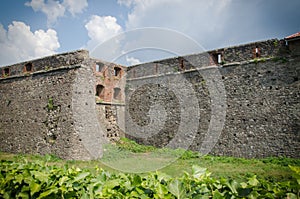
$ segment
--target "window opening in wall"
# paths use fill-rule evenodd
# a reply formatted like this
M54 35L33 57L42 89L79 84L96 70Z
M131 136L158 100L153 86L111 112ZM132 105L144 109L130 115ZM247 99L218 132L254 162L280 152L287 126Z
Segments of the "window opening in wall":
M120 76L121 72L121 68L117 67L115 67L114 70L114 76Z
M260 57L260 49L258 47L257 45L253 51L254 58L256 58Z
M114 92L113 97L115 100L121 100L121 89L119 88L114 88Z
M179 61L179 68L180 70L184 70L185 69L184 65L184 61L183 58L180 58Z
M96 96L101 97L99 98L104 99L104 96L105 92L104 94L105 87L102 85L97 85L96 88Z
M96 72L102 72L104 67L104 64L102 63L96 63L96 69L95 67Z
M258 52L259 53L258 47L255 48L256 57L257 57L259 56Z
M222 58L221 54L216 55L219 57L217 57L218 63L219 64L221 64L222 60Z
M25 66L25 72L32 72L33 68L33 67L32 63L27 63Z
M213 55L212 53L212 57L211 55L213 63L216 64L221 64L222 62L222 54L220 53L214 53Z
M4 68L3 71L3 76L6 77L10 75L10 69L8 68Z

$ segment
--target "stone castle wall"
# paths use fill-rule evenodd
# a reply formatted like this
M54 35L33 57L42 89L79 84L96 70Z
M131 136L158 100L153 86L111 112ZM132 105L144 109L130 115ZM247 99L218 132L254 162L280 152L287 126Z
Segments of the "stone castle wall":
M3 76L0 80L0 150L6 152L40 154L54 154L62 158L69 159L89 159L101 157L101 145L104 136L101 132L100 126L97 119L95 108L95 103L94 78L89 57L87 51L77 51L48 57L1 68Z
M88 52L83 50L56 55L0 68L0 112L0 152L54 154L66 159L93 159L101 157L103 144L108 140L115 141L126 132L126 136L141 143L164 147L182 147L206 153L250 158L254 157L283 156L299 158L300 126L299 104L300 88L299 77L300 59L297 53L289 52L293 48L285 46L285 41L275 39L228 48L224 48L198 54L172 58L138 65L127 68L118 65L88 58Z
M300 95L300 57L289 55L283 41L271 40L261 44L257 43L225 49L215 50L222 53L224 63L215 65L211 61L215 54L211 52L164 60L129 67L127 79L126 102L127 107L126 116L126 132L131 132L127 136L141 143L158 146L185 147L204 153L210 152L210 154L253 158L254 157L284 156L299 158L300 144L300 117L299 113L300 107L299 99ZM257 46L260 47L259 58L252 52ZM193 115L200 116L192 122L184 118L194 119ZM217 133L217 128L221 128L221 135ZM197 124L196 130L190 127ZM232 56L244 52L241 56ZM197 104L193 104L196 98Z

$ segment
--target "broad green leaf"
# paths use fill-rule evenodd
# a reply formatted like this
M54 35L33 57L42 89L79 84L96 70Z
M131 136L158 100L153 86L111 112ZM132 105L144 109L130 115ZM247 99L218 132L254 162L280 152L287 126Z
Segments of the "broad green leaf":
M179 199L184 198L185 198L186 193L185 192L182 182L178 181L180 180L175 179L175 180L171 182L168 186L168 190L175 196Z
M32 174L35 178L36 179L43 183L43 182L48 183L48 175L45 173L38 171L31 171L30 174L31 172L31 176Z
M58 188L54 187L56 188L52 188L40 194L40 196L36 199L41 199L52 194L53 193L57 193L58 192Z
M41 187L40 185L34 182L33 182L29 185L30 191L30 195L32 196L36 193L40 191Z
M84 173L80 173L75 179L74 177L74 181L79 181L85 178L90 175L90 172L82 172Z
M158 184L158 187L157 185L155 192L156 190L156 196L157 194L158 198L164 198L165 195L167 195L168 191L165 186L161 185L163 184Z
M252 186L257 186L259 182L256 178L256 175L253 176L253 177L249 179L248 183Z
M224 194L220 193L219 190L215 190L213 193L213 199L223 199L224 198Z
M232 180L231 179L228 183L227 181L227 185L230 189L233 194L238 194L237 190L238 186L238 183L236 181Z
M66 176L63 176L59 179L59 183L57 183L61 186L68 180L70 179Z
M108 181L103 185L108 189L112 189L120 184L120 180L119 179L116 179Z
M298 199L297 195L293 193L287 193L287 197L285 198L290 199Z
M246 188L248 186L247 183L243 182L240 183L240 184L242 188Z
M28 199L31 197L27 194L29 193L24 192L20 192L17 196L18 199L19 197L23 199Z
M193 165L192 168L192 174L194 178L199 178L205 175L205 174L207 170L208 169L195 165Z
M82 192L81 199L92 199L92 198L88 196L88 194L84 192L83 194Z

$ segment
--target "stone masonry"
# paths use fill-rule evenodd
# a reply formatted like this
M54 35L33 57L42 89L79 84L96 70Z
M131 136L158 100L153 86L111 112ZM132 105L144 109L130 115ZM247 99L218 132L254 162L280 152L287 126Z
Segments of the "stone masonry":
M177 57L133 66L126 68L116 64L90 58L87 51L82 50L60 54L3 67L0 67L0 111L0 151L16 153L53 154L66 159L96 159L102 157L102 145L110 141L116 141L124 135L140 143L164 147L183 147L209 154L251 158L256 157L282 156L299 158L300 150L300 106L299 102L300 92L299 72L300 74L299 37L286 40L275 39L214 50L198 54Z
M61 54L17 64L7 67L0 68L0 72L4 75L0 80L0 107L1 112L0 119L0 150L6 152L40 154L54 154L62 158L69 159L93 159L101 157L102 151L102 144L104 141L104 133L101 129L97 117L94 98L95 94L94 86L95 82L89 56L87 51L76 51L68 53Z

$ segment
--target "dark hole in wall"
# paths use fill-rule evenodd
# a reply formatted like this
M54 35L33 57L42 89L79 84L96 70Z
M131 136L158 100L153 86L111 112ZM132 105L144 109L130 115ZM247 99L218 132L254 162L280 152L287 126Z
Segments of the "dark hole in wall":
M103 72L104 66L104 64L102 63L96 63L96 64L95 68L96 72Z
M222 54L220 53L213 53L212 55L211 53L211 58L213 62L214 66L215 65L221 64L222 60Z
M181 57L179 60L179 69L181 70L185 70L184 61L183 57L182 59Z
M254 46L256 47L253 49L253 58L259 58L261 55L261 50L258 46Z
M120 76L121 72L121 68L117 67L114 67L114 76Z
M28 72L32 72L33 71L33 67L32 63L27 63L24 68L25 70L23 71Z
M104 97L105 91L104 93L105 89L105 87L104 86L99 84L99 85L96 86L96 96L100 97L102 100Z
M3 71L3 76L9 76L10 74L10 69L8 68L4 68Z

